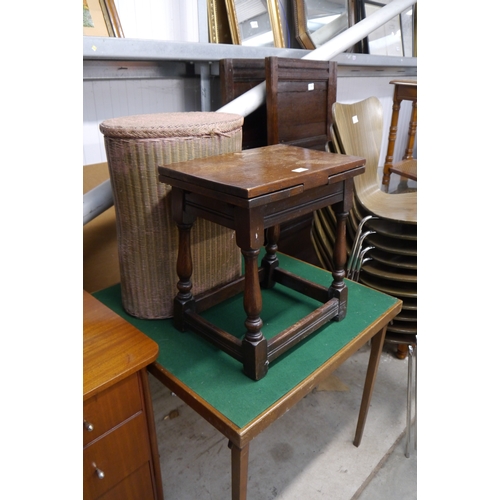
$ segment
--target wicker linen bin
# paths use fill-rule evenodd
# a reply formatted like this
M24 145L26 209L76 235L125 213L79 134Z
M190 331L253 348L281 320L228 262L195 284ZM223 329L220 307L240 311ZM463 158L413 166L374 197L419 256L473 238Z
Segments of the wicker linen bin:
M118 251L123 308L131 315L146 319L170 318L173 314L173 300L177 292L177 280L176 265L178 245L178 232L172 217L169 197L170 187L158 181L158 166L232 152L241 152L243 117L235 114L208 112L180 112L130 116L106 120L99 125L104 138L116 213ZM199 218L192 228L193 278L193 293L199 293L232 280L241 275L241 255L236 243L233 231Z

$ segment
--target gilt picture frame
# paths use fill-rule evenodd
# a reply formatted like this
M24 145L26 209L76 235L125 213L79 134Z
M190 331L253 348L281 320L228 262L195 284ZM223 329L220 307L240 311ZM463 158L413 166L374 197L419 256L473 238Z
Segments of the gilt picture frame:
M122 28L114 0L83 0L83 36L123 37L124 37Z
M350 1L344 1L332 2L330 6L325 1L305 0L293 0L293 10L295 25L295 35L297 40L301 47L305 49L314 50L344 31L351 25Z
M252 46L272 46L280 48L286 47L280 13L279 4L279 0L225 0L231 35L233 44Z
M208 14L209 39L210 43L228 44L232 44L232 41L226 5L225 0L208 0L207 6Z

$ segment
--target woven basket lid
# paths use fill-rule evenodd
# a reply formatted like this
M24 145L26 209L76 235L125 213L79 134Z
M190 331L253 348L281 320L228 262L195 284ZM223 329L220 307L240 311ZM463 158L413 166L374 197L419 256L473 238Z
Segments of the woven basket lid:
M100 124L100 129L105 137L136 139L155 138L201 136L214 135L222 135L233 132L242 126L244 120L242 116L230 113L208 112L176 112L172 113L162 113L126 116L107 120Z

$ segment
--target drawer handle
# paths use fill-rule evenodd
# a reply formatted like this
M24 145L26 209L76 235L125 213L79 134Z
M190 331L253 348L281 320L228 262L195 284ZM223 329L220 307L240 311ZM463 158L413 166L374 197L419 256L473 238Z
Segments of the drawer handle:
M104 479L105 475L103 471L96 467L96 473L98 478L100 479Z
M91 423L84 420L84 428L88 431L90 432L94 430L94 426Z

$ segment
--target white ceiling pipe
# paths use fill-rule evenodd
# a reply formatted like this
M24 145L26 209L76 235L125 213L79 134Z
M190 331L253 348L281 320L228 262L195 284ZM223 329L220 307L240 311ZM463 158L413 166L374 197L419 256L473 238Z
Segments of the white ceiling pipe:
M411 5L415 4L417 0L394 0L390 3L318 48L305 55L302 59L317 60L330 60L367 36L373 31L384 24L397 15L408 9ZM83 206L83 225L113 205L112 191L109 180L84 195ZM253 88L219 109L216 112L235 113L245 117L255 110L265 102L266 89L265 81Z
M391 0L393 1L353 26L318 48L305 55L302 59L315 60L330 60L367 36L373 31L387 22L397 15L406 10L412 5L416 3L416 0ZM235 113L243 116L247 116L265 102L266 92L265 81L235 99L221 108L216 112Z
M354 25L347 30L330 40L320 47L305 55L302 59L317 60L329 60L353 46L353 45L369 35L373 31L401 13L409 9L412 5L416 3L416 0L393 0L382 8Z

